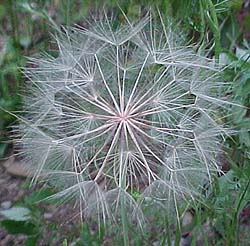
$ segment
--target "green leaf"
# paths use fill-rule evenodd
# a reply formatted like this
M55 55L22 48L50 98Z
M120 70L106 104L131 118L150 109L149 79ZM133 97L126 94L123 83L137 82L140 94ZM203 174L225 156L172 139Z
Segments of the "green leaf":
M3 19L4 15L6 14L6 10L4 4L1 4L0 7L0 20Z
M29 48L27 47L31 44L31 40L32 41L30 36L21 36L19 41L22 47L23 46L25 48Z
M32 236L28 237L28 238L25 243L25 246L36 246L37 245L38 237L39 236Z
M4 220L2 221L1 222L1 226L5 228L8 232L8 233L13 234L19 234L19 233L27 235L33 235L37 233L37 228L33 223L24 221L18 221L8 220Z
M39 202L44 199L54 194L54 193L51 189L45 188L46 189L42 189L38 191L32 193L30 196L26 197L25 198L25 202L29 204L33 204L34 203Z
M63 244L63 246L67 246L68 244L67 243L67 239L64 239Z
M15 221L26 221L30 219L30 210L26 208L22 207L12 207L12 208L5 210L0 211L0 215L1 214L7 218L7 219Z
M240 132L239 135L240 143L245 144L246 147L250 147L250 137L248 133L249 132Z
M8 146L8 144L6 143L0 143L0 158L2 158L3 157Z

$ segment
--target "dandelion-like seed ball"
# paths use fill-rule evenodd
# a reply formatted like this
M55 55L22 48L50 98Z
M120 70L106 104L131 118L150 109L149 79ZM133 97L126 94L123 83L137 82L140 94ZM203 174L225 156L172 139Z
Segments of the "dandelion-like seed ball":
M21 136L19 143L27 161L35 169L34 184L39 177L46 179L59 190L56 197L66 201L74 199L82 216L98 215L103 221L120 218L120 209L133 221L143 221L143 203L152 204L154 209L160 204L164 204L161 208L168 208L167 204L177 205L179 199L196 198L205 182L209 182L213 173L219 170L219 165L216 157L220 148L226 129L216 121L218 109L223 109L228 103L219 95L226 84L218 78L220 70L213 61L196 53L193 47L185 44L182 36L173 25L164 22L163 16L150 13L134 24L125 16L126 24L119 24L105 15L99 20L93 21L88 28L79 27L65 30L56 36L59 53L56 58L49 55L31 59L32 66L24 72L29 79L24 105L24 114L18 131ZM139 194L138 200L133 194Z

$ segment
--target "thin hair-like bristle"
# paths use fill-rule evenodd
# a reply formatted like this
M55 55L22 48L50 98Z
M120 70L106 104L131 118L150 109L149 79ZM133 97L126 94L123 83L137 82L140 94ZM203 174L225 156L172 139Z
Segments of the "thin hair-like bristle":
M212 182L212 175L221 169L217 159L225 134L230 134L230 130L220 122L222 118L218 109L225 111L234 104L222 96L227 84L219 78L221 69L214 61L195 53L192 45L185 45L183 36L169 20L165 23L165 18L158 10L157 14L148 13L144 18L134 23L123 13L126 23L117 25L105 12L103 17L90 23L88 28L82 27L64 28L63 33L55 36L58 49L58 57L46 56L29 59L33 67L25 69L25 75L30 80L24 100L23 116L19 117L20 125L14 131L18 138L18 146L27 162L36 170L32 182L36 183L40 177L47 180L60 191L51 198L67 201L78 200L80 216L99 215L99 221L119 221L120 209L126 210L127 215L131 214L131 222L136 223L141 227L144 222L143 210L151 203L152 208L169 209L169 213L179 213L177 208L179 201L198 197L205 182ZM139 200L133 196L134 192L140 192Z

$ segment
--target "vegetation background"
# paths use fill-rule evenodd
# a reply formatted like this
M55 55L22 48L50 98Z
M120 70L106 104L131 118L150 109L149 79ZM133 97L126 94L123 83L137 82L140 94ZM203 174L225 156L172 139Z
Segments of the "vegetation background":
M250 136L249 132L250 122L250 0L160 0L148 1L130 0L126 1L74 0L2 0L0 4L0 146L0 158L4 160L11 153L12 147L10 143L10 127L16 119L6 111L14 112L20 110L21 100L20 93L25 80L20 68L26 66L26 57L45 52L53 52L53 43L50 42L52 33L61 26L70 26L74 24L84 25L84 18L101 11L103 6L111 11L115 11L118 4L131 19L139 17L140 10L156 6L165 14L174 18L186 32L192 43L196 43L197 47L203 45L209 50L209 56L215 58L219 63L227 65L224 74L224 81L233 81L231 92L234 100L245 106L227 119L233 127L238 130L238 134L227 140L225 147L225 155L221 157L222 166L226 174L214 180L213 192L209 197L205 197L203 204L190 205L194 218L187 228L174 228L175 245L179 245L184 239L184 233L189 240L189 245L218 245L250 245L250 238L249 234L250 226ZM77 223L73 223L64 230L60 225L60 220L51 221L46 211L54 204L37 205L37 201L51 194L54 190L42 188L39 192L34 190L27 191L27 183L19 178L6 177L6 170L0 164L0 185L3 186L14 182L25 191L23 194L12 199L12 203L22 209L18 211L12 210L10 214L2 212L0 228L0 245L122 245L119 236L109 238L84 224L82 228ZM166 225L163 231L157 231L158 225L155 225L155 230L152 234L142 236L134 235L133 245L171 245L170 225ZM64 216L68 208L64 207L53 214L54 217ZM1 213L6 198L1 187L0 191ZM159 221L159 225L165 222Z

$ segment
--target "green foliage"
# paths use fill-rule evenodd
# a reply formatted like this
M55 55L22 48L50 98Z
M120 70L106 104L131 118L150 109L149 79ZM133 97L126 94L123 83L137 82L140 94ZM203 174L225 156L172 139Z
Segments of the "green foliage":
M45 188L38 191L35 191L28 195L18 201L15 206L9 209L0 211L0 214L5 217L0 223L0 227L3 227L10 234L16 235L17 234L22 234L27 236L25 246L36 246L41 238L44 238L45 228L45 221L43 217L44 210L44 206L38 206L41 205L55 205L50 201L47 198L54 194L54 191L48 188ZM57 246L59 241L60 241L62 237L66 237L62 243L63 246L68 245L68 242L73 241L79 246L101 246L102 244L104 234L104 230L102 228L98 233L92 232L90 228L86 222L81 225L75 225L77 231L81 232L74 235L66 235L62 235L61 238L58 237L59 225L54 222L50 221L49 223L50 235L55 238L48 237L45 245L51 245L54 240L57 240Z
M78 243L75 244L78 246L100 246L102 245L103 237L104 236L102 231L99 232L99 235L95 234L96 233L91 233L91 231L87 223L83 223L81 230L81 232L80 239Z
M43 200L45 200L50 196L54 194L54 193L51 189L47 188L43 188L45 189L42 189L38 191L32 193L31 195L24 197L24 203L28 205L32 205L38 203Z
M40 208L35 203L51 195L52 191L48 189L43 189L33 193L29 196L25 197L24 199L17 202L16 206L11 208L7 210L0 211L1 214L6 218L0 222L0 225L4 228L11 234L22 234L27 235L26 246L36 246L39 239L43 232L43 221L42 212Z
M24 234L30 236L32 236L37 233L36 227L33 223L25 221L8 220L4 220L2 221L1 222L1 226L2 226L11 234Z
M228 142L231 149L231 158L237 163L243 164L244 163L249 162L250 158L249 152L250 144L250 110L249 112L250 104L250 58L250 51L249 44L245 43L244 47L235 47L235 53L229 50L222 53L222 59L226 63L228 67L225 71L225 79L233 82L233 87L231 91L233 97L235 101L243 106L242 108L234 109L232 114L229 120L231 121L233 126L238 130L238 134L237 134Z
M30 219L30 213L29 209L22 207L12 207L12 208L5 210L0 211L0 215L1 214L10 220L19 221L25 221Z
M229 245L231 246L240 245L244 246L248 244L240 244L239 239L244 228L240 223L240 215L243 209L249 206L250 200L250 167L243 167L234 166L232 166L231 170L221 177L215 177L213 186L208 189L207 193L201 201L199 205L195 204L190 206L195 209L194 218L191 225L189 225L189 229L193 231L192 245L196 245L198 239L198 235L202 235L203 239L204 245ZM210 231L204 227L206 222ZM211 232L212 230L212 238L211 236Z

